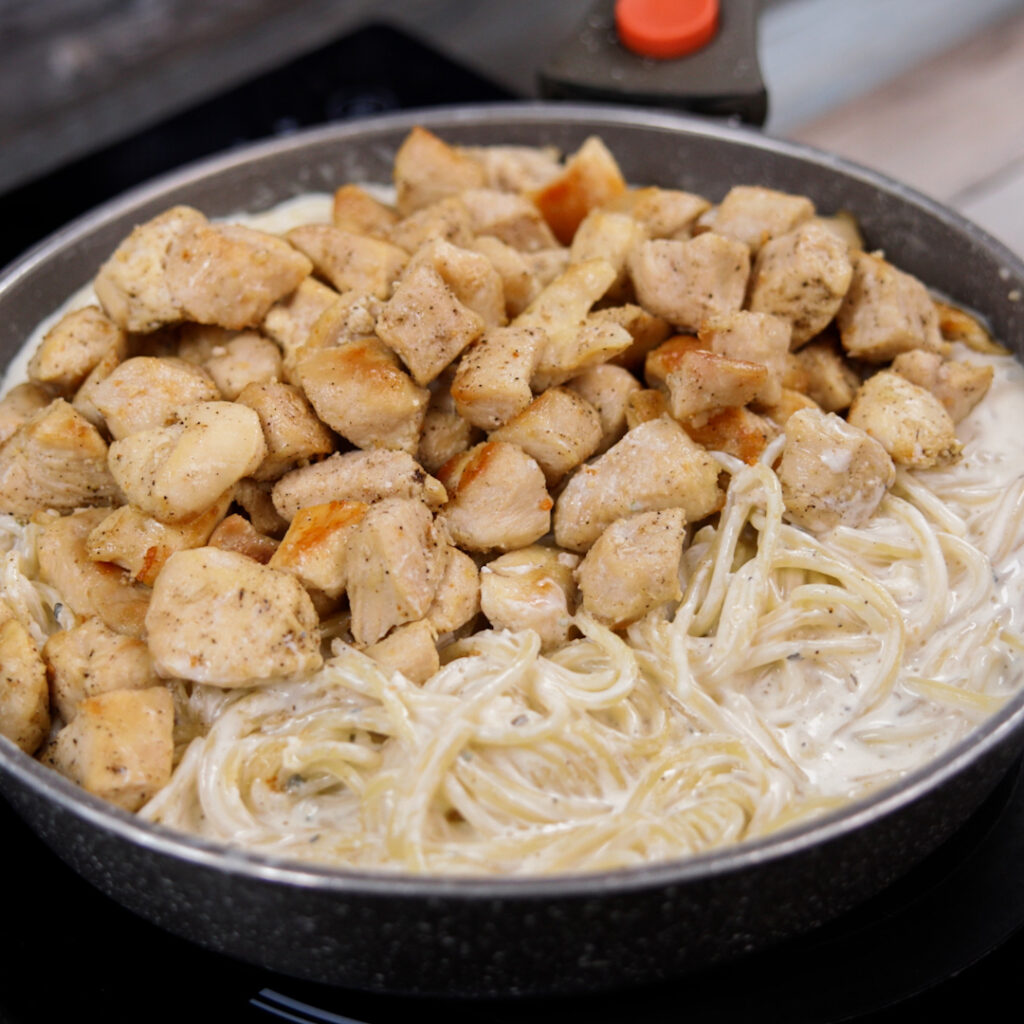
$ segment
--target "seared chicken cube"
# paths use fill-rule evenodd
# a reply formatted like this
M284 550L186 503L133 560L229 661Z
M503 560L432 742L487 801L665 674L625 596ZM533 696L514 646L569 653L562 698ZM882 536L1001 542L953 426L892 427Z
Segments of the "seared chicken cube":
M322 666L317 616L309 595L294 576L260 564L242 554L210 547L203 547L173 554L155 582L146 621L150 649L158 675L226 687L259 685L272 679L315 671Z
M955 424L963 420L986 394L993 380L994 370L991 365L982 366L960 361L946 361L937 353L916 349L900 355L892 362L891 369L918 385L925 388L938 398Z
M614 629L619 629L639 619L652 609L668 601L677 601L682 595L679 582L679 567L686 526L685 514L680 507L643 512L619 519L609 525L591 547L577 570L576 576L582 597L582 607L600 621Z
M859 427L843 420L834 414L807 408L796 412L786 421L786 442L777 471L788 515L792 521L814 532L823 532L840 525L858 528L871 518L895 477L894 464L880 443Z
M680 190L651 187L629 190L609 205L611 210L627 213L642 225L648 238L661 238L686 239L690 237L696 220L711 207L709 201L701 196Z
M452 459L437 474L448 490L450 500L444 511L445 522L455 543L465 549L477 551L510 550L531 544L549 531L552 502L545 485L545 478L537 462L516 445L505 442L487 441Z
M891 370L883 370L869 378L860 387L848 413L848 422L864 430L878 441L896 463L915 468L928 468L957 461L963 445L956 439L953 421L941 402L929 391Z
M575 233L570 249L570 264L593 259L603 259L615 269L617 276L606 294L609 300L624 298L628 286L627 259L634 248L645 240L646 236L640 224L627 214L594 209L586 216Z
M578 556L555 548L533 545L500 556L482 567L480 575L481 609L495 629L533 630L540 636L542 649L549 650L561 646L569 639L576 602L576 588L573 573L579 562Z
M659 389L640 389L628 395L625 413L627 432L642 423L658 419L669 414L667 392Z
M335 191L332 206L332 222L335 227L351 233L386 239L391 229L398 222L398 214L393 208L380 201L363 188L355 184L345 184Z
M480 610L480 588L479 571L473 558L453 545L444 545L443 557L443 568L433 600L426 617L437 634L450 633L471 621Z
M46 333L28 364L27 371L30 380L53 388L66 397L74 393L97 364L111 351L123 358L127 340L121 329L96 306L87 306L67 314Z
M76 717L79 707L84 700L112 690L144 689L158 684L147 645L142 639L120 634L108 628L99 618L93 617L85 620L71 629L58 631L49 637L43 649L43 656L50 673L54 705L66 724Z
M562 247L558 247L523 254L529 268L536 279L540 290L545 288L568 270L569 264L569 249Z
M416 621L397 626L383 639L365 648L364 653L388 672L399 672L414 683L423 684L440 669L440 662L436 644L436 635L433 627L427 619L421 619Z
M860 377L845 359L837 343L828 338L822 338L806 345L791 354L783 384L807 395L828 412L839 412L849 407L860 384Z
M850 253L864 250L864 240L857 220L850 212L842 210L831 216L816 215L811 221L829 231L845 244Z
M711 416L725 408L743 406L754 401L766 401L779 396L780 390L779 381L771 381L765 364L730 358L698 349L681 354L678 369L669 373L666 380L671 414L674 418L700 426Z
M696 331L706 318L740 310L744 300L750 268L749 250L743 243L714 232L707 232L687 241L660 239L645 242L635 249L630 261L631 276L640 304L650 312L667 320L682 331Z
M447 196L454 195L466 189L484 187L486 183L485 170L478 161L443 142L439 137L416 125L404 140L396 155L394 163L394 180L397 196L397 207L400 214L406 216Z
M600 309L591 313L588 319L592 322L607 321L618 324L628 331L632 340L629 348L611 357L610 362L634 371L639 371L648 353L667 339L673 333L671 325L661 317L657 317L635 304L627 303L622 305Z
M743 242L755 253L768 241L790 232L814 216L815 210L812 201L804 196L790 194L758 186L734 186L727 194L715 212L714 231Z
M304 359L324 349L338 347L350 341L361 341L375 336L376 322L384 306L383 301L371 295L359 292L351 291L335 298L314 321L305 336L301 345L286 350L283 360L283 375L290 383L299 384L300 378L298 369Z
M296 290L273 305L268 312L261 326L262 331L280 346L283 354L283 371L286 379L293 382L293 376L297 355L306 344L314 325L323 313L339 299L338 292L310 277L303 280ZM365 335L371 333L376 314L368 319L369 329L360 332Z
M390 242L410 254L435 241L444 241L460 247L467 247L474 236L470 214L460 196L449 196L417 211L404 218L391 229Z
M862 252L853 256L853 277L845 298L836 316L843 346L850 356L874 362L887 362L903 352L918 348L944 353L947 347L941 336L936 308L924 285L914 277L897 269L878 255Z
M517 445L535 460L541 468L549 487L554 486L571 470L591 456L596 450L602 437L601 422L597 410L577 393L566 388L554 387L542 393L525 409L501 427L491 433L490 440L510 442Z
M30 382L24 382L13 387L0 400L0 446L13 435L19 427L32 416L48 406L52 400L52 395L38 385Z
M317 352L301 361L297 373L302 388L320 419L356 446L363 448L392 448L414 453L417 449L422 423L429 400L429 392L416 384L401 368L395 354L379 339L367 338Z
M939 318L940 333L946 342L961 342L974 351L987 354L1007 354L1009 350L994 340L989 332L979 320L965 310L947 303L936 301L935 305Z
M445 567L444 545L429 508L420 501L391 497L371 505L348 538L344 556L346 584L351 609L351 632L359 645L373 644L384 637L394 626L424 618L431 606Z
M238 553L265 565L269 562L278 546L278 541L256 529L250 521L241 515L233 514L221 521L209 537L207 546Z
M521 194L493 189L471 189L460 193L460 198L469 214L473 235L493 236L514 249L529 252L556 247L558 243L536 206Z
M281 351L274 342L253 331L246 331L226 340L222 348L215 349L211 355L203 364L223 397L235 401L247 386L277 380L282 376L282 358Z
M410 261L406 276L411 275L416 267L428 266L437 272L458 301L481 318L487 327L500 326L506 322L505 307L502 279L486 257L477 252L440 240L436 240L419 249Z
M758 397L758 403L770 405L778 402L787 365L791 332L789 323L784 318L761 313L741 311L724 316L712 318L702 324L699 333L699 338L708 345L713 353L732 359L758 363L765 366L768 377Z
M68 511L82 506L104 504L119 497L118 488L107 467L107 445L96 429L63 399L58 399L30 416L0 448L0 511L25 519L40 508Z
M12 617L0 624L0 733L28 754L34 754L48 734L50 727L50 696L47 681L46 667L30 634L18 620Z
M643 365L643 377L649 387L667 392L669 375L680 369L684 355L695 350L710 351L710 343L702 340L696 335L679 334L671 337L647 353Z
M407 255L403 249L382 240L341 230L331 225L319 224L307 224L291 229L286 236L288 241L310 259L317 274L324 278L340 292L353 291L385 299L391 294L392 285L405 266Z
M416 458L428 473L434 473L451 458L482 440L481 431L459 414L450 391L451 380L455 377L450 367L443 375L432 383L430 402L425 416Z
M105 422L103 416L95 406L93 398L96 389L102 382L121 363L121 355L114 350L109 350L96 365L76 392L72 400L72 407L89 422L100 430L105 430Z
M790 417L797 411L808 408L821 411L821 407L811 398L802 392L783 386L782 395L778 403L763 410L764 415L777 426L784 427Z
M332 501L325 504L308 506L302 509L294 516L285 535L268 563L270 567L291 573L308 588L315 588L334 598L339 597L346 588L345 551L356 528L363 518L369 506L361 501Z
M705 422L699 425L688 422L683 424L689 436L709 451L721 451L740 459L748 464L756 463L769 443L778 436L779 430L771 420L757 414L745 407L729 407L711 415Z
M601 364L624 351L632 344L632 337L627 329L609 318L589 317L573 335L563 337L558 345L549 343L541 347L537 364L531 379L531 388L538 392L567 381L589 367Z
M696 522L720 508L723 500L718 483L719 467L707 451L691 440L680 425L667 417L640 423L604 454L578 470L569 480L557 501L554 516L555 539L560 546L576 552L585 552L613 521L632 513L670 508L682 508L689 522Z
M293 292L312 271L312 263L303 255L279 237L238 225L198 222L187 227L176 235L167 252L165 266L167 285L184 314L182 318L236 330L258 326L274 303Z
M630 394L641 390L641 385L628 370L620 366L605 363L587 369L567 382L565 386L577 393L595 409L598 414L601 430L601 437L595 450L598 453L603 452L622 437L626 430L626 411Z
M257 481L250 477L239 480L234 489L234 502L244 510L245 515L258 532L274 538L282 537L287 528L288 521L277 512L272 497L272 483L264 481Z
M486 257L501 279L507 318L514 318L524 311L539 293L542 287L529 262L522 253L512 248L498 239L490 236L480 236L471 241L468 247Z
M479 163L484 171L485 187L512 192L523 192L538 188L557 177L561 171L558 151L553 147L542 147L511 145L490 145L477 147L457 147L458 151Z

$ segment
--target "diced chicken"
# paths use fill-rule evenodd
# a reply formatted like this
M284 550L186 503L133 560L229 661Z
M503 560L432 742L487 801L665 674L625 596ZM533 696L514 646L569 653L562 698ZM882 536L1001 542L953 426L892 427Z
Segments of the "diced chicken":
M0 399L0 446L13 435L19 427L35 414L46 408L52 400L52 395L38 385L28 382L24 382L15 386Z
M123 357L127 340L121 329L95 306L87 306L67 314L47 332L28 364L27 371L30 380L53 388L67 398L75 392L92 370L110 350Z
M166 263L169 250L178 237L193 227L206 225L206 218L196 210L185 206L176 206L134 229L102 266L94 282L94 289L104 311L123 331L150 332L165 324L177 322L185 317L180 301L173 292L166 274Z
M50 699L45 665L30 634L16 618L9 618L0 627L0 736L4 736L28 754L34 754L48 734L50 727Z
M440 240L462 247L469 246L474 234L470 214L460 195L446 197L407 216L394 226L390 234L391 242L410 255L429 243Z
M348 540L344 558L347 590L352 614L351 631L358 645L366 645L378 642L395 626L423 618L430 608L444 570L444 545L429 508L418 500L388 498L371 505Z
M926 389L938 398L955 424L963 420L986 394L993 380L994 370L991 365L978 365L957 361L945 361L937 353L916 349L897 356L890 368L912 382Z
M442 240L436 240L420 248L410 261L408 273L412 273L413 268L425 265L434 269L461 304L478 315L487 327L500 326L506 322L504 293L501 277L484 255Z
M38 541L39 574L42 581L58 589L62 599L78 617L97 616L115 632L131 636L141 636L144 630L144 620L150 596L149 588L132 581L120 567L91 559L87 549L88 537L110 512L107 508L85 510L47 521Z
M838 343L824 337L806 345L791 355L784 380L784 384L807 395L828 412L839 412L849 407L860 384L860 377L844 358Z
M516 445L504 442L487 441L458 456L443 467L438 474L448 491L450 500L444 512L445 522L455 543L465 549L477 551L501 550L505 551L529 545L549 531L552 502L545 485L544 475L537 462Z
M448 145L435 135L416 125L404 140L396 155L394 163L394 179L397 196L397 207L400 214L406 216L447 196L454 195L466 189L485 187L486 175L483 167L476 159Z
M810 222L820 226L829 231L845 244L849 252L857 252L864 249L864 240L858 223L854 215L850 212L842 210L831 216L816 215Z
M172 426L137 432L111 444L109 458L111 472L132 505L162 521L172 523L191 519L211 507L234 483L254 472L267 453L258 415L251 409L236 403L200 402L185 408L179 423Z
M646 242L635 249L630 261L630 271L640 304L650 312L667 320L682 331L696 331L706 318L739 310L743 304L750 268L749 250L745 244L714 232L707 232L687 241L658 239Z
M537 364L531 379L531 388L538 392L565 382L591 366L600 365L629 348L632 343L632 337L627 329L610 319L597 317L593 318L588 317L578 331L572 336L564 336L558 345L549 343L541 347Z
M530 194L532 200L541 212L557 239L564 245L570 244L578 227L590 210L607 204L626 191L626 183L614 158L603 142L595 136L591 136L566 162L561 174Z
M567 382L566 387L577 393L595 409L598 414L601 428L601 438L594 452L601 453L621 438L626 430L626 411L630 395L640 390L642 386L631 373L623 367L606 363L589 368Z
M438 635L450 633L471 621L480 610L480 586L479 571L473 558L451 544L445 545L443 556L444 561L443 570L433 600L426 617Z
M386 239L391 229L398 222L398 214L393 208L380 201L363 188L355 184L346 184L337 189L334 195L332 206L332 222L335 227L351 233Z
M577 393L566 388L553 387L540 394L529 406L491 434L489 440L516 444L536 461L543 471L548 486L553 487L570 471L591 456L596 450L602 438L601 420L595 408Z
M808 408L793 413L786 422L786 442L777 471L788 515L791 520L813 532L823 532L840 525L860 527L872 516L896 476L893 463L881 444L856 425L846 422L834 414Z
M990 333L977 317L969 314L966 310L937 300L934 304L938 314L940 331L943 339L948 342L961 342L974 351L986 354L1006 355L1010 351L994 340Z
M259 325L273 304L293 292L312 271L312 264L304 255L276 236L234 224L211 224L201 222L191 224L178 233L167 250L165 269L167 285L188 320L238 330Z
M670 373L666 380L671 414L674 418L699 426L707 422L709 417L724 409L780 396L779 382L771 380L764 364L729 358L712 352L696 349L682 354L678 368Z
M550 181L561 173L558 151L552 147L542 147L507 145L493 145L477 147L459 147L459 152L478 162L483 167L486 187L512 192L523 192L538 188Z
M351 291L372 295L383 300L391 294L392 284L400 274L407 260L407 254L403 249L382 240L356 234L325 224L306 224L292 229L285 234L289 242L309 258L317 274L324 278L340 292Z
M879 442L897 464L918 468L928 468L953 462L959 458L962 446L956 438L953 421L941 402L929 391L891 370L883 370L869 378L861 385L848 413L848 423L864 430Z
M416 621L397 626L383 639L365 648L364 653L390 672L399 672L413 682L422 685L440 669L440 662L436 644L436 635L433 627L427 619L421 619Z
M576 586L573 574L579 562L578 556L555 548L533 545L498 557L483 567L480 574L481 596L481 609L495 629L532 630L539 634L543 651L556 648L567 642L571 633L576 602Z
M88 536L86 551L94 561L112 563L126 570L130 578L151 586L167 560L174 552L204 545L217 525L225 516L232 500L233 491L230 487L213 505L192 519L174 524L165 524L127 504L111 511Z
M689 436L709 451L721 451L740 459L748 464L756 463L769 443L778 435L779 431L771 420L757 414L745 407L729 407L711 415L706 421L698 426L689 421L684 426Z
M362 341L375 335L376 323L384 306L384 302L372 295L351 291L335 299L313 322L302 344L286 351L283 361L283 375L290 383L298 384L300 380L298 369L304 359L324 349L338 347L350 341Z
M245 331L227 340L222 348L215 349L203 364L223 397L229 400L235 400L247 386L278 380L282 375L282 357L280 349L274 342L254 331Z
M590 211L575 233L570 249L570 264L593 259L603 259L616 270L616 277L606 294L610 301L626 297L629 282L627 270L627 259L634 248L645 240L646 236L640 224L629 214L612 212L602 209L595 209Z
M784 427L791 415L802 409L810 409L822 411L820 406L810 397L802 392L783 386L781 399L777 404L763 410L765 416L778 426Z
M640 424L661 418L669 414L667 392L659 389L641 389L631 393L628 397L625 412L627 431L632 430Z
M853 277L849 288L836 316L843 346L850 356L874 362L887 362L903 352L918 348L944 353L947 347L941 336L936 308L924 285L914 277L897 269L878 255L862 252L853 256Z
M526 408L532 399L530 384L541 350L547 345L547 338L541 328L512 326L488 330L481 340L467 350L459 362L451 386L451 394L459 414L471 423L485 430L495 429Z
M208 373L200 367L181 359L146 357L134 357L124 361L94 387L91 402L104 418L107 428L114 439L119 440L132 434L170 425L185 407L200 402L213 402L221 397L220 391Z
M330 432L317 417L305 397L296 387L275 380L247 385L237 397L237 402L254 410L258 415L267 449L267 455L252 474L255 479L275 480L299 463L304 463L318 456L330 454L334 449L334 440Z
M692 235L693 227L697 219L710 208L710 202L702 196L680 190L651 187L629 190L609 205L611 210L627 213L642 225L648 238L688 239Z
M298 367L297 375L303 390L321 420L356 446L363 448L387 448L415 452L418 445L421 427L429 400L429 392L416 384L401 368L397 357L384 343L374 337L319 351L304 359Z
M277 512L272 499L272 489L274 485L270 482L256 480L250 477L239 480L235 487L235 503L242 508L246 516L257 531L270 537L279 538L286 532L288 522Z
M732 359L758 363L766 368L768 377L757 399L760 404L771 405L779 401L789 353L791 330L788 321L780 317L756 312L741 311L720 317L711 318L702 325L699 332L700 339L708 344L713 353Z
M592 322L608 321L624 327L633 339L628 349L611 357L610 361L633 371L637 371L642 367L647 353L665 341L672 333L671 325L661 317L657 317L635 304L627 303L622 305L600 309L591 313L588 319Z
M89 374L76 392L72 400L72 407L89 422L98 429L102 430L106 429L104 418L93 402L93 397L97 388L121 362L121 355L116 351L112 349L106 353Z
M555 539L560 546L578 552L586 551L613 521L635 512L682 508L688 522L696 522L720 508L723 498L718 483L719 467L707 451L691 440L679 424L666 417L639 424L603 455L581 468L569 479L556 504L554 516Z
M268 563L278 547L278 541L256 529L250 521L241 515L234 514L227 517L220 523L209 537L207 546L238 553L264 565Z
M555 247L558 243L536 206L521 194L493 189L471 189L461 193L460 198L468 212L473 235L491 235L517 250L530 252Z
M454 375L450 367L444 374L433 382L431 389L431 399L425 416L416 458L428 473L435 473L450 459L482 440L481 431L458 413L449 388Z
M83 506L108 503L119 496L118 488L107 467L107 445L96 429L61 398L30 416L0 448L0 511L25 519L40 508L67 511Z
M174 711L171 693L161 686L140 690L114 690L84 699L74 720L60 731L46 758L53 767L86 790L128 811L136 811L169 781L172 768Z
M97 617L87 619L71 629L58 631L49 637L43 649L43 657L50 672L54 705L66 724L74 719L82 702L87 699L112 690L144 689L158 684L147 645L140 638L122 635L110 629Z
M770 240L789 233L814 216L815 210L812 201L804 196L789 194L758 186L734 186L727 194L717 209L714 219L714 232L742 241L755 253Z
M324 504L308 506L298 511L292 520L286 533L269 562L270 567L291 573L307 587L317 589L335 599L344 592L347 583L345 553L348 544L369 506L361 501L335 501Z
M680 507L643 512L619 519L609 525L591 547L579 567L576 574L582 598L582 606L598 620L614 629L620 629L642 617L654 608L666 602L678 600L682 595L679 580L679 567L686 526L686 515Z
M322 666L316 613L309 596L294 576L262 565L239 553L208 547L179 552L172 556L155 582L146 622L150 649L158 675L226 687L258 685L276 678L315 671Z
M310 277L303 280L295 291L272 306L263 321L261 330L279 345L283 353L283 371L286 378L292 382L297 353L306 345L313 327L322 314L340 298L336 291ZM368 320L369 328L361 331L361 335L371 334L376 317L376 312Z
M660 345L648 352L644 361L644 379L649 387L667 392L669 375L680 370L684 354L697 350L710 351L710 343L694 335L682 334L672 336Z
M537 280L539 289L545 288L566 272L569 266L569 252L568 248L559 247L523 254L531 272Z
M469 242L469 248L487 258L501 279L507 318L514 318L524 311L541 290L541 285L530 264L523 254L496 238L489 236L480 236Z
M760 249L751 273L749 307L752 311L772 314L786 319L792 324L792 345L798 346L822 331L836 314L851 284L852 268L846 245L833 234L817 224L807 223L796 230L768 242Z

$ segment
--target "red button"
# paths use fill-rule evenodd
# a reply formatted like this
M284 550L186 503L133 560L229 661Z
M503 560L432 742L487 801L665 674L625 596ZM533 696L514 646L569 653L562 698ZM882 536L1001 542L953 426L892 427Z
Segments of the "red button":
M617 30L622 43L631 50L643 56L665 59L680 57L700 49L713 38L718 26L719 0L617 0L615 10Z

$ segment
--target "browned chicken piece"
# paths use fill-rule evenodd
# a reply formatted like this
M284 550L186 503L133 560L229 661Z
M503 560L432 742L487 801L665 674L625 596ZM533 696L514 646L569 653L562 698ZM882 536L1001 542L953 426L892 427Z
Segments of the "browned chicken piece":
M165 269L167 286L182 310L184 319L238 330L259 325L273 304L293 292L312 271L311 261L282 239L272 235L234 224L211 224L200 222L188 226L176 235L167 251Z
M681 507L637 513L617 520L608 526L591 547L576 572L584 609L612 629L620 629L641 618L654 608L669 601L678 601L682 595L679 580L679 567L686 526L686 517Z
M953 420L940 401L929 391L891 370L883 370L867 379L858 390L847 417L849 423L860 428L877 440L897 464L917 468L928 468L953 462L960 457L962 445L956 438Z
M659 389L640 389L628 395L625 415L627 431L635 429L639 424L658 419L669 414L667 392Z
M758 186L734 186L727 194L715 212L713 230L717 233L741 241L755 253L767 242L792 231L815 215L813 202L805 196L789 194Z
M820 411L820 407L812 398L801 392L784 386L780 400L777 404L762 410L765 416L778 426L784 427L791 415L799 410L808 408Z
M554 147L542 147L507 145L494 145L477 147L459 147L459 151L477 162L483 167L486 187L512 192L524 192L541 187L561 173L560 154Z
M724 409L780 397L778 381L772 381L764 364L729 358L712 352L697 349L685 353L680 357L678 369L671 372L666 379L670 411L674 418L700 427L714 414Z
M543 651L553 649L566 643L571 633L576 602L576 586L573 573L580 560L577 555L540 545L533 545L500 556L482 567L480 574L481 609L495 629L532 630L539 634Z
M852 281L836 317L843 346L850 356L873 362L886 362L905 351L921 348L946 354L949 348L941 336L936 308L924 285L914 277L898 269L876 254L862 252L854 255Z
M209 546L176 553L170 558L155 582L146 621L150 651L158 674L223 687L250 686L318 669L322 666L317 616L309 595L293 575L264 566L243 555Z
M529 252L556 247L558 243L536 206L521 194L493 189L471 189L461 193L460 198L469 214L471 230L474 235L493 236L514 249Z
M606 363L589 368L567 382L566 387L577 393L593 407L598 414L601 428L601 437L595 452L600 454L621 438L626 430L626 412L630 395L642 389L641 385L631 373L623 367Z
M363 448L388 448L414 453L418 446L421 427L429 400L429 392L416 384L402 369L393 351L377 338L367 338L324 349L304 359L298 367L297 374L302 388L320 419L356 446Z
M485 170L479 161L444 142L436 135L417 125L406 137L396 155L393 169L399 215L404 217L447 196L455 195L466 189L483 187L487 184Z
M171 426L136 432L110 445L109 469L132 505L164 522L175 523L191 519L214 505L228 489L259 466L267 452L258 415L251 409L238 403L202 402L186 407L179 422Z
M569 249L560 247L523 254L530 269L537 281L540 290L546 287L567 271L569 264Z
M425 263L412 269L398 286L393 297L385 306L377 322L377 334L403 361L418 384L425 385L435 378L469 345L483 335L486 326L484 320L460 301L436 269Z
M946 342L961 342L974 351L986 354L1006 355L1010 351L994 340L990 333L978 319L961 308L939 301L934 302L939 319L940 333Z
M353 291L385 299L391 294L392 284L405 266L407 254L403 249L382 240L341 230L332 225L320 224L307 224L291 229L285 236L289 242L309 258L317 274L324 278L340 292Z
M121 363L93 389L92 403L103 417L108 431L116 441L135 433L169 425L175 421L183 408L195 403L217 401L222 395L209 374L201 367L178 358L133 357Z
M337 293L330 291L336 298L314 321L306 334L302 343L286 351L283 360L283 375L288 382L299 385L298 368L303 360L321 350L340 346L350 341L361 341L375 336L376 323L384 306L383 301L371 295L352 291L337 298Z
M422 685L440 669L440 662L436 644L436 635L433 627L427 619L421 619L416 621L397 626L383 639L365 648L364 653L388 672L399 672L413 682Z
M357 527L365 515L369 505L359 501L335 501L324 504L308 506L298 511L269 563L270 567L291 573L306 587L318 589L333 598L340 597L347 585L345 551Z
M560 546L576 552L585 552L613 521L631 513L679 507L684 511L688 522L696 522L720 508L724 498L718 484L719 467L709 453L690 439L678 423L664 417L639 424L607 452L581 468L569 479L556 504L554 516L555 539Z
M629 190L609 205L607 209L627 213L642 225L648 238L687 239L691 237L694 224L698 218L710 208L710 202L701 196L681 190L667 189L652 186Z
M756 312L741 311L724 316L712 318L702 324L697 336L708 345L713 353L732 359L758 363L765 366L769 378L757 399L760 404L775 405L781 397L781 390L787 366L791 333L789 321L780 317Z
M617 275L605 296L607 301L623 300L629 297L629 276L627 270L627 260L632 250L647 238L640 224L631 215L599 209L590 211L575 233L570 249L570 264L593 259L603 259L615 269Z
M84 699L74 720L59 732L45 759L58 771L89 792L131 812L138 810L169 781L172 769L174 712L172 696L166 688L158 686L139 690L114 690Z
M110 512L107 508L85 510L47 521L38 541L39 576L42 581L58 588L62 600L79 617L97 616L114 631L131 636L142 636L144 631L144 620L150 596L149 588L131 580L128 574L117 565L91 560L86 546L90 534Z
M451 458L482 440L482 432L459 414L450 391L451 382L454 376L454 370L450 367L432 383L430 402L425 416L416 458L428 473L435 473Z
M573 336L563 336L559 345L549 343L540 349L540 355L530 383L533 390L539 392L565 382L589 367L602 364L627 349L632 343L632 337L626 328L608 318L587 318Z
M269 537L280 538L286 530L288 523L278 512L272 500L272 483L263 481L257 481L251 478L244 478L235 485L235 503L242 508L255 530ZM220 544L212 546L226 546Z
M332 222L335 227L348 232L384 239L388 238L391 229L398 221L398 214L394 209L377 199L365 189L355 184L346 184L337 189L334 195L332 206Z
M75 410L94 426L101 430L105 430L105 422L103 416L95 406L93 398L96 389L100 384L121 363L121 357L115 350L109 350L96 365L76 392L71 403Z
M701 426L688 422L683 425L690 437L709 451L722 451L752 465L758 461L768 444L778 436L779 430L771 420L755 413L746 407L730 407L712 415Z
M844 358L839 343L825 336L802 347L796 352L790 354L784 384L807 395L828 412L839 412L849 407L860 384L860 377Z
M390 234L391 242L409 254L413 254L423 246L435 241L442 240L460 247L468 247L474 237L471 216L460 195L449 196L411 214L395 225Z
M541 328L511 326L488 330L482 339L468 349L458 363L451 386L451 395L458 413L471 424L486 430L495 429L526 408L532 399L530 384L540 353L547 343L547 338Z
M632 341L630 347L609 359L615 364L636 372L640 370L648 353L669 338L673 331L671 326L667 321L648 312L641 307L631 303L600 309L591 313L589 319L593 321L610 321L624 327L630 334Z
M420 501L435 509L445 502L448 495L440 481L425 473L420 465L406 452L381 449L370 451L353 451L335 454L320 462L294 470L282 477L273 488L273 502L280 515L289 523L302 508L334 501L356 501L372 503L389 498L402 498Z
M207 546L234 552L248 557L261 564L267 564L278 547L279 541L257 530L249 520L238 514L232 514L220 522L209 538Z
M437 474L447 489L450 500L443 513L445 522L455 543L465 549L476 551L509 550L529 545L549 531L552 502L545 485L544 475L537 462L516 445L505 442L487 441L452 459Z
M46 333L28 364L27 373L31 381L51 387L65 397L70 397L80 386L93 369L109 351L114 351L123 359L126 347L126 338L122 330L96 306L87 306L67 314Z
M151 586L168 558L176 551L203 546L217 525L225 516L233 498L233 488L229 488L212 506L192 519L174 524L165 524L129 505L120 506L109 513L88 536L86 551L94 561L112 563L126 570L130 578Z
M254 331L246 331L227 339L223 345L215 347L203 365L224 398L234 401L247 386L280 379L282 375L282 352L274 342Z
M829 231L845 244L850 253L864 250L864 240L858 223L854 215L847 211L840 211L833 215L827 216L816 215L810 222L820 226Z
M344 555L346 582L351 611L351 631L356 643L363 646L379 642L394 626L424 618L431 606L445 567L444 543L429 508L421 502L402 498L388 498L371 505L349 538Z
M10 389L0 400L0 446L13 435L18 428L35 414L46 408L52 400L52 395L38 385L30 382L24 382Z
M644 379L649 387L668 392L668 375L679 370L682 364L681 360L685 354L697 350L710 351L710 343L695 335L679 334L671 337L655 348L648 352L644 361Z
M472 620L480 610L480 588L479 571L473 558L453 545L444 545L444 566L433 600L426 617L438 635L453 632Z
M165 324L177 322L185 317L180 301L173 292L166 274L166 263L171 245L191 227L207 225L206 218L196 210L185 206L176 206L134 229L102 266L94 281L94 290L104 311L122 330L143 333L153 331Z
M246 386L237 397L237 402L254 410L259 418L267 450L267 455L251 475L261 480L275 480L299 463L304 463L318 456L330 454L334 449L334 440L330 432L316 416L311 406L299 389L276 380L263 383L252 383Z
M97 617L85 620L71 629L58 631L48 638L42 653L50 674L54 706L66 724L76 717L79 707L84 700L112 690L144 689L159 684L145 640L120 634L110 629Z
M261 324L262 331L279 345L283 354L283 371L286 379L294 383L293 376L297 353L306 345L314 325L325 311L340 299L338 293L333 289L310 277L303 280L295 291L272 306ZM359 332L364 335L372 333L376 317L376 312L368 319L369 329Z
M994 370L991 365L978 365L959 361L945 360L936 353L918 349L900 355L892 362L891 369L912 382L926 389L938 398L955 424L964 419L986 394L993 380Z
M749 250L743 243L714 232L707 232L687 241L657 239L643 243L635 249L630 260L630 271L640 304L650 312L667 320L683 331L696 331L706 318L739 310L744 300L750 268Z
M806 408L792 414L786 424L786 442L777 471L789 519L813 532L823 532L840 525L856 528L867 523L896 477L893 463L881 444L856 425L848 423L834 414Z
M474 312L482 319L487 327L499 326L506 323L504 291L501 277L484 255L442 240L436 240L421 247L410 260L408 274L421 265L433 268L462 305Z
M25 519L41 508L68 511L83 506L106 504L119 498L119 490L107 467L107 445L97 430L63 399L56 399L23 422L0 449L0 511Z
M576 392L563 387L552 387L541 394L525 409L491 434L489 440L516 444L536 461L543 471L548 487L554 487L565 475L592 455L602 439L601 419L596 409Z
M626 183L614 158L603 142L597 136L590 136L578 150L568 158L561 173L529 196L539 209L558 240L564 245L570 244L579 225L591 210L609 203L626 191Z
M478 236L469 244L469 248L486 257L501 279L507 318L514 318L524 311L541 290L541 286L528 261L522 253L496 238L489 236Z
M850 285L853 271L846 245L833 234L817 224L807 223L794 231L770 241L761 247L752 269L748 305L752 311L772 314L786 319L792 324L792 346L797 347L822 331L835 316Z
M30 634L18 620L12 617L0 624L0 734L10 740L22 750L31 755L41 746L50 729L50 698L45 665Z

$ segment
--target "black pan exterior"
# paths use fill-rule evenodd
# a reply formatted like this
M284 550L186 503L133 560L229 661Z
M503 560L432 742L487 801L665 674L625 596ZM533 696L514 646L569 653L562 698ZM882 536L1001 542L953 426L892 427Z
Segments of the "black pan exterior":
M0 740L0 788L20 814L78 872L119 902L169 930L217 951L297 977L376 991L481 996L584 991L664 979L742 954L823 922L879 890L937 846L980 804L1024 746L1023 694L938 762L867 801L779 836L689 860L629 871L551 879L446 879L377 875L294 865L238 852L149 826L85 793ZM733 183L755 183L810 195L823 211L854 210L871 247L884 247L887 257L957 301L986 314L997 336L1020 351L1024 340L1024 263L964 219L892 182L818 152L691 118L608 107L515 105L431 111L333 127L235 153L164 179L77 221L12 267L0 285L0 351L8 359L37 321L83 283L133 226L175 203L186 202L213 216L266 208L292 195L356 180L387 182L395 150L412 124L421 123L459 144L553 144L569 152L591 134L601 134L631 181L690 189L719 200Z

